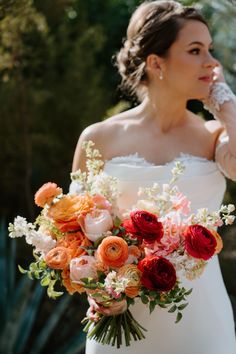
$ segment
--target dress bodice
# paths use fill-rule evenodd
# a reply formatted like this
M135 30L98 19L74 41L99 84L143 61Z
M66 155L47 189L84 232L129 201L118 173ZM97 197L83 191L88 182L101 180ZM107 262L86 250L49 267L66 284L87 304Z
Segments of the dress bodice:
M134 318L147 329L144 340L135 342L129 347L124 346L119 350L113 347L99 344L94 341L87 341L86 354L119 354L120 350L124 354L212 354L234 354L236 348L232 308L228 297L222 277L217 256L214 256L208 264L202 276L192 281L182 278L182 284L188 289L193 288L189 304L184 311L184 316L180 323L175 324L172 315L165 310L158 307L150 314L148 307L137 300L131 309ZM179 178L177 184L181 192L186 195L191 202L191 208L193 212L198 208L207 207L211 211L218 210L222 201L226 186L226 180L219 170L215 162L194 156L182 154L174 160L164 165L156 165L149 163L143 158L136 154L127 156L116 157L106 161L104 169L108 174L118 178L118 188L121 193L118 202L120 208L129 209L136 203L138 187L149 187L156 183L162 184L169 182L172 176L171 171L176 160L181 161L185 166L185 171Z
M191 202L191 209L194 211L199 208L207 207L212 211L218 209L222 201L226 186L225 178L219 170L216 163L207 159L187 154L182 154L172 161L164 165L155 165L148 162L137 154L115 157L106 161L104 169L108 174L118 178L118 187L120 194L118 204L121 209L125 208L129 208L136 202L138 189L141 187L150 187L155 183L163 184L169 182L172 176L171 171L174 166L176 161L182 162L185 167L185 171L179 178L176 184L178 185L181 192L186 195Z

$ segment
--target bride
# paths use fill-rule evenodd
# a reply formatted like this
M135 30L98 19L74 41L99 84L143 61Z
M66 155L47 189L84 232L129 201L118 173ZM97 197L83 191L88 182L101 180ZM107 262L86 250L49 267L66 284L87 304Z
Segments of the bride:
M219 62L212 56L212 39L206 22L194 8L185 7L174 1L154 1L142 3L133 14L127 30L127 38L117 57L117 64L124 86L136 94L141 103L134 108L88 127L81 135L76 149L73 164L73 170L85 169L85 159L82 143L87 140L93 140L104 157L106 172L119 178L120 206L126 208L134 204L138 187L151 186L155 182L163 183L169 181L174 161L179 160L184 162L186 169L179 181L180 190L191 200L192 210L206 206L211 210L218 209L223 197L226 184L224 175L236 181L236 102L233 93L225 83ZM171 315L159 307L151 315L145 305L137 302L131 309L138 321L148 330L144 340L132 343L130 347L116 348L99 344L91 340L87 341L86 354L130 353L145 354L236 354L236 347L232 309L222 277L217 255L209 263L202 277L193 281L183 280L185 287L194 289L189 299L189 304L180 323L175 324ZM217 120L205 122L202 118L190 112L186 107L187 101L191 99L202 100L207 108L212 112Z

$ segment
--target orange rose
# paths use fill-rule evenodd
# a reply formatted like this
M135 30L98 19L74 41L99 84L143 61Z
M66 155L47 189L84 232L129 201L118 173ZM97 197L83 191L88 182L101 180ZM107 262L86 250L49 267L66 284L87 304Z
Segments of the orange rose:
M70 272L68 268L66 269L64 269L61 274L62 278L62 282L65 287L70 295L75 294L73 293L77 292L81 293L85 291L85 287L84 289L83 285L72 282L70 278Z
M55 197L62 193L62 189L57 186L57 184L51 182L47 182L49 183L46 183L36 192L34 200L36 205L43 208L45 205L46 204L50 204Z
M63 269L67 267L70 261L70 255L68 251L65 247L56 247L52 249L46 254L45 261L48 266L53 269Z
M66 195L56 203L49 208L48 213L48 217L54 220L55 224L59 230L63 232L74 231L80 228L79 217L85 215L93 209L94 205L92 198L88 195L82 195L78 196Z
M133 264L127 264L120 268L117 275L118 275L119 278L125 278L129 280L125 289L125 293L128 297L132 298L136 297L139 293L141 285L141 279L140 281L141 275L141 273L137 266Z
M73 258L81 256L87 254L86 250L81 247L87 247L91 245L91 242L80 232L75 232L77 233L73 233L67 234L62 238L58 241L57 245L60 246L65 247L69 253L71 258Z
M223 246L223 242L221 237L215 230L211 230L211 232L215 238L217 243L215 253L216 254L220 253L221 249L222 251Z
M128 246L126 242L125 242L123 238L116 236L109 236L105 238L104 238L98 248L97 253L98 259L106 265L110 266L111 267L119 267L123 265L125 265L124 264L128 258Z

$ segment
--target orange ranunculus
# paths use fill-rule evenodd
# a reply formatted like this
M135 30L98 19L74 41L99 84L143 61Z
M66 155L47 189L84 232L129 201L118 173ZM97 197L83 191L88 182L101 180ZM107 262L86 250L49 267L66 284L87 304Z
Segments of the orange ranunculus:
M57 245L62 246L66 248L70 255L71 259L74 258L87 254L85 249L81 247L87 247L92 245L90 241L85 237L82 232L73 232L75 233L71 233L67 234L58 241Z
M68 268L66 269L64 269L61 274L62 278L62 282L65 287L70 295L75 294L73 293L77 292L81 293L85 291L85 289L83 285L72 282L70 278L70 272Z
M85 215L93 209L94 203L92 197L86 194L87 195L66 195L56 203L49 208L47 216L53 220L54 220L55 224L59 229L59 230L63 232L74 231L80 228L80 222L79 217Z
M62 193L62 189L57 186L57 184L50 182L46 183L36 192L34 199L36 205L43 208L45 205L46 204L50 204L55 197Z
M129 280L125 289L125 293L128 297L133 298L137 296L140 290L141 284L141 273L137 266L133 264L127 264L120 268L117 275L118 275L118 278L125 278Z
M222 251L223 246L223 242L221 237L215 230L211 230L211 232L215 238L217 243L215 253L216 254L220 253L221 249Z
M124 264L128 258L128 246L124 239L120 237L116 236L109 236L105 238L104 238L98 248L97 253L98 259L106 265L110 266L111 267L119 267L123 265L125 265Z
M64 247L60 247L60 246L52 249L46 254L45 261L48 266L53 269L63 269L67 267L69 263L71 258L69 253L67 249Z

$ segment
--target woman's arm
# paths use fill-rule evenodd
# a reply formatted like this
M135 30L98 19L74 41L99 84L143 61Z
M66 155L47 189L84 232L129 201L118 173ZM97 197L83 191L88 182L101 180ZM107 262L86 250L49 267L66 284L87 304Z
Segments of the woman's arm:
M216 146L215 159L223 173L229 178L236 181L236 98L231 90L224 80L222 70L218 74L218 78L212 86L210 95L207 101L203 106L207 109L213 114L215 118L220 120L225 129L220 135Z

